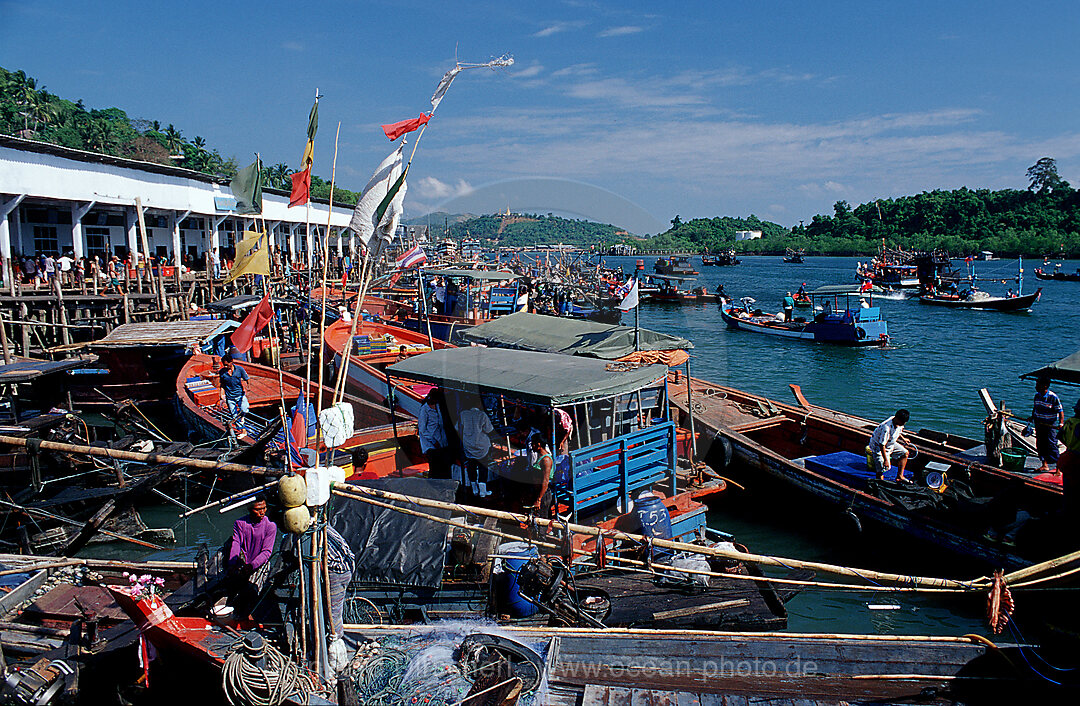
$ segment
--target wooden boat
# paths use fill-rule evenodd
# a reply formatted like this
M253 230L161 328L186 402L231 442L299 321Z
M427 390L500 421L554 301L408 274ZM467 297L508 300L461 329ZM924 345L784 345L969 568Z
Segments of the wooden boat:
M655 290L640 294L643 300L656 303L671 304L690 304L713 303L719 302L721 298L719 294L709 292L703 285L690 290L679 290L680 282L690 281L695 278L670 275L648 275L645 281L655 285Z
M994 297L980 291L970 291L959 294L944 294L938 293L921 295L918 300L924 304L961 309L972 309L998 311L1028 311L1034 303L1040 299L1042 290L1040 287L1035 293L1011 297Z
M666 258L658 258L654 264L654 270L656 274L664 275L687 276L695 276L699 274L691 265L689 257L673 255Z
M353 405L355 433L336 453L340 458L336 464L351 472L350 451L362 445L369 450L368 473L379 477L406 471L418 473L423 460L419 453L415 422L398 413L392 420L388 408L374 402L347 394L344 399ZM287 410L293 407L302 391L308 404L315 404L314 393L318 383L307 384L303 378L255 363L236 361L250 375L246 386L250 409L241 424L231 424L233 437L240 446L260 446L281 449L285 438L281 423L281 403L283 398ZM189 359L176 379L175 398L181 415L194 439L213 440L229 438L230 416L223 402L218 375L220 359L204 354L196 354ZM332 387L323 387L321 391L324 406L333 403ZM326 446L320 446L320 454L326 455ZM309 437L308 446L314 445L314 439Z
M803 290L800 290L793 295L796 308L813 308L813 301L809 294Z
M712 266L732 266L740 264L741 261L737 258L734 249L719 252L713 255L706 253L701 256L703 265Z
M1066 699L1073 686L1060 686L1041 679L1027 666L1017 644L988 645L978 636L950 637L773 633L756 634L686 630L611 629L603 631L575 628L507 626L498 631L516 644L543 656L539 670L546 675L548 689L540 701L547 706L629 706L633 704L692 704L703 706L788 703L803 706L832 706L849 703L921 703L934 704ZM375 642L412 655L430 654L432 645L439 645L441 654L452 654L465 638L480 628L446 625L410 626L380 625L346 625L347 636L356 643ZM378 655L360 659L358 669ZM452 663L435 667L452 673ZM412 661L406 659L400 670L408 668Z
M916 478L913 486L877 481L867 466L867 446L876 424L819 407L790 405L694 378L690 383L696 403L700 399L706 409L695 413L696 426L714 439L709 447L698 450L716 471L743 477L747 483L763 483L790 487L853 515L860 522L901 531L919 540L994 566L1024 566L1035 560L1064 553L1047 520L1021 532L1014 547L984 537L988 530L999 530L1015 520L1018 508L1038 517L1055 512L1062 500L1061 486L980 463L972 457L959 455L944 442L919 435L908 435L918 454L908 462L908 473ZM672 400L686 416L686 391L673 386ZM940 493L929 487L932 482L947 490ZM1074 543L1070 533L1063 540L1066 545Z
M337 307L341 305L347 305L351 314L358 292L354 290L343 290L338 287L329 287L324 290L320 287L312 290L309 298L313 305L311 313L314 317L318 317L321 300L325 292L328 298L327 316L329 320L336 320L340 318ZM380 297L370 294L365 297L363 311L375 316L388 320L402 318L413 313L414 309L412 303ZM413 291L410 295L415 296L417 292Z
M844 293L846 309L832 308L831 300L840 298L835 293L829 292L821 295L823 299L829 300L830 307L810 319L795 317L793 321L781 321L774 315L750 308L754 299L744 298L740 305L726 299L720 304L721 317L729 328L795 339L859 347L875 345L880 346L887 344L889 340L887 323L881 317L879 307L862 308L859 304L852 305L848 293Z
M805 260L805 251L788 248L783 259L784 263L797 264L802 264Z
M1047 270L1043 268L1035 268L1034 272L1036 277L1041 280L1058 281L1065 281L1080 282L1080 268L1074 273L1061 272L1059 264L1054 270Z
M347 387L355 394L380 403L386 403L389 383L384 371L387 366L402 359L431 350L427 334L385 324L364 321L358 322L347 374ZM433 386L429 385L403 385L397 387L395 407L414 418L418 418L422 399ZM334 353L336 367L342 363L352 322L339 321L326 328L324 335L325 344ZM436 350L452 346L443 340L432 338Z

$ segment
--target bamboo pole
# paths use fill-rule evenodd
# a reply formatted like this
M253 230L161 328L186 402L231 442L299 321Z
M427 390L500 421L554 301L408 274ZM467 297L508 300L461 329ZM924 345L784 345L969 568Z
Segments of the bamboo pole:
M74 558L57 561L41 561L49 557L32 556L31 559L36 562L19 568L13 568L0 571L0 576L4 576L72 566L83 566L102 569L131 569L150 572L181 571L192 571L197 568L195 562L159 561L138 562L111 560ZM2 555L4 562L10 565L13 559L28 559L27 555Z
M921 577L858 569L819 562L812 562L702 546L676 541L657 538L650 538L617 530L604 530L594 527L465 505L458 505L359 486L352 486L351 491L388 500L411 503L422 506L454 511L463 511L480 516L520 523L535 523L564 531L637 543L649 542L655 547L790 569L806 569L862 579L933 588L949 588L969 590L976 588L971 582L932 577ZM336 487L333 492L343 495L350 494Z
M186 518L194 514L210 508L225 504L233 500L252 495L255 495L265 490L278 483L277 479L248 490L235 493L218 500L187 511L179 515L180 518Z
M271 475L284 473L279 469L273 469L263 466L252 466L241 464L187 458L162 454L134 452L90 446L40 440L39 447L44 450L55 451L157 465L173 465L208 470L242 473L253 475ZM27 448L29 439L4 435L0 435L0 444Z
M322 258L323 262L321 281L323 293L322 297L318 332L319 336L319 355L318 388L320 392L317 401L317 416L321 415L323 407L323 398L321 391L323 387L325 364L325 338L324 333L328 295L327 278L329 263L329 243L334 191L336 179L336 162L338 154L338 141L340 133L340 121L339 121L335 138L335 147L332 168L331 188L329 198L327 224L323 236ZM316 445L318 445L321 429L321 424L316 433ZM338 401L332 398L332 402Z

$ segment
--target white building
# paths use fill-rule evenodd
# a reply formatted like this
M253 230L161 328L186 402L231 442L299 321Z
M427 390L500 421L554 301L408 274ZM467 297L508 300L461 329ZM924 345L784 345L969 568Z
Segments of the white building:
M758 239L762 238L762 230L741 230L735 232L735 240L740 241Z
M264 188L262 217L241 216L234 213L235 201L226 180L186 169L87 152L0 134L0 252L6 269L11 257L44 252L56 254L71 250L76 257L115 254L122 256L142 250L137 219L136 198L141 199L150 253L170 260L176 252L200 265L207 250L217 247L226 255L243 231L266 227L275 245L294 262L308 260L314 244L327 224L328 204L312 200L310 211L313 239L306 238L307 207L289 207L289 193ZM335 208L332 216L330 248L339 252L354 247L351 231L346 230L351 217L351 207Z

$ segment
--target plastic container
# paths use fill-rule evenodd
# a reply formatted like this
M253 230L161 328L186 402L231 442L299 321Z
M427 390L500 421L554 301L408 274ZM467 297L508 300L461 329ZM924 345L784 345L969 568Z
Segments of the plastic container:
M1005 470L1016 472L1023 470L1026 462L1027 452L1022 449L1006 449L1001 451L1002 465Z
M321 466L317 467L309 468L305 474L306 482L306 505L313 507L317 507L326 504L330 497L330 484L331 474L329 468Z
M651 537L655 539L672 539L671 519L670 514L662 499L650 492L646 491L638 496L634 504L634 508L642 528L642 534L647 537ZM670 550L657 548L653 551L654 557L666 556L670 554Z
M519 587L518 576L521 569L529 560L539 556L537 547L523 542L509 542L497 546L497 554L504 556L511 556L515 558L502 559L504 571L500 581L502 591L499 597L511 616L517 618L529 617L537 612L539 607L519 596Z

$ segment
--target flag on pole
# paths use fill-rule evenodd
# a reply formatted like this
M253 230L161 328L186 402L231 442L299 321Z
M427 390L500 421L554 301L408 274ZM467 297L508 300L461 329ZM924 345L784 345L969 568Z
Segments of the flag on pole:
M236 257L232 268L224 281L225 285L242 275L249 274L270 275L270 268L269 251L267 245L265 232L257 233L248 231L243 234L241 242L236 245Z
M421 113L417 118L409 119L381 126L388 139L392 141L404 134L415 131L421 126L427 124L431 118L430 114Z
M457 74L461 72L464 67L456 66L446 72L440 81L431 99L432 114L436 110L441 101Z
M269 300L269 295L266 295L254 309L246 316L241 324L231 335L230 341L237 350L242 353L251 349L255 336L264 329L274 317L274 312Z
M251 165L239 171L230 183L230 187L236 199L236 207L235 212L240 215L262 214L262 174L261 161L258 157Z
M628 311L638 306L639 301L638 290L638 281L634 278L630 278L617 292L623 299L617 308L624 312Z
M311 171L310 165L302 171L292 174L290 178L292 183L289 207L304 205L308 203L310 195Z
M313 163L314 140L318 127L318 95L309 114L309 124L307 130L307 141L301 164L301 169L306 169L311 167Z
M426 262L426 254L420 245L417 245L405 252L396 259L396 263L397 269L402 270L418 266Z
M396 192L394 186L399 188L402 175L404 142L388 156L381 163L365 187L357 203L349 225L350 229L356 233L361 244L366 248L372 236L378 228Z
M379 224L376 234L388 243L392 240L397 227L403 214L403 203L407 190L406 179L410 164L406 164L404 170L395 182L376 210L375 219Z

